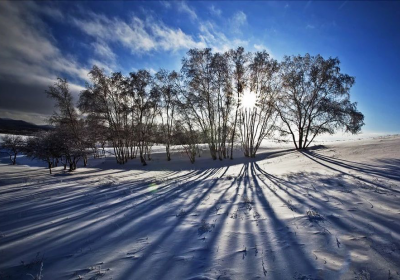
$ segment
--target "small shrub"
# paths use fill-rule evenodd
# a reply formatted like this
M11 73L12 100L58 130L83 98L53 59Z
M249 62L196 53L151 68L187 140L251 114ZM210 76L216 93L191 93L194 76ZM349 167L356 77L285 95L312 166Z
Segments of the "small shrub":
M175 215L177 216L175 217L179 217L177 218L182 217L186 215L186 211L184 209L180 209L179 213Z
M215 225L211 225L210 223L207 223L205 219L202 219L200 226L198 230L198 232L200 235L207 232L210 232Z
M315 210L308 210L307 213L307 215L310 221L319 221L323 220L323 217Z

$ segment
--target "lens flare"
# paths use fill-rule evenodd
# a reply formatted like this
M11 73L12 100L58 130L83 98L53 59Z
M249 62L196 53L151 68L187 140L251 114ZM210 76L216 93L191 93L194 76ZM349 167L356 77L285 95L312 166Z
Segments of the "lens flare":
M242 96L241 101L241 107L244 109L251 109L255 107L256 103L256 94L252 92L248 91L245 91Z
M152 182L149 186L149 191L153 193L157 192L158 188L158 185L157 184L153 182L153 184Z

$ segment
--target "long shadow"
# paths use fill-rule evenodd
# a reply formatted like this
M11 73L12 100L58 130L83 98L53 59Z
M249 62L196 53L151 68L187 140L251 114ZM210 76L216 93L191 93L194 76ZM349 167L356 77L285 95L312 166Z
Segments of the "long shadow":
M150 255L156 251L162 243L166 241L177 229L184 221L186 219L182 218L183 219L176 219L175 221L168 224L168 229L161 233L157 240L153 241L149 247L146 251L146 255ZM142 265L146 258L139 258L131 267L131 268L124 272L121 279L142 279L147 275L134 275L137 273L137 269ZM197 200L192 202L188 208L187 206L186 212L190 212L194 210L207 196L215 186L218 180L214 179L204 191L200 195L196 197ZM186 186L183 188L187 189L198 184L197 180L190 186ZM142 224L141 227L144 230L140 230L135 234L140 234L140 231L144 231L146 228L146 224ZM172 196L176 196L178 194L172 194ZM179 206L175 208L177 210ZM217 171L213 171L214 173Z
M259 231L254 226L254 222L250 220L232 222L233 230L249 232L248 239L260 242L270 249L271 254L266 256L266 268L273 268L268 275L276 279L282 279L282 271L286 269L285 276L292 276L297 271L311 271L316 278L317 268L310 251L306 252L299 239L289 228L287 220L282 219L276 211L278 206L271 203L272 195L289 207L285 196L289 197L306 207L325 203L320 197L304 197L300 187L307 184L326 184L326 179L308 174L289 180L269 174L258 165L257 160L242 159L242 168L238 177L228 183L225 188L216 194L216 198L196 219L218 219L213 230L206 234L206 241L185 238L176 241L174 236L192 236L196 239L197 227L186 227L193 222L189 216L176 217L182 207L188 213L195 212L211 193L220 189L222 180L226 178L228 167L191 169L183 175L173 169L160 173L160 177L171 177L170 181L156 178L136 179L134 184L128 181L117 182L117 186L91 187L83 185L78 181L99 171L88 170L84 175L68 177L62 189L78 182L82 185L59 200L51 199L40 204L36 201L24 202L26 194L17 202L16 212L29 212L26 218L13 220L13 215L9 216L7 221L1 217L0 225L10 227L15 233L1 238L0 249L5 246L9 249L14 242L28 245L29 252L21 251L21 245L7 257L14 260L18 258L23 259L30 253L47 249L49 260L45 265L51 270L64 261L51 259L59 247L64 246L68 247L68 254L75 256L74 260L89 263L93 260L92 251L77 252L82 248L89 247L95 252L107 246L108 250L116 248L129 250L137 238L144 237L153 229L159 231L153 240L149 240L144 254L141 258L126 260L131 262L120 274L120 279L144 279L153 275L158 279L171 279L172 271L178 269L180 264L176 262L176 255L185 254L184 250L191 247L192 242L199 242L198 247L208 251L201 260L202 267L199 267L196 259L186 263L182 271L192 276L194 272L205 273L210 267L214 267L215 248L219 243L226 228L226 222L234 206L242 206L243 202L238 202L240 188L254 202L253 209L264 215L266 219L258 221ZM363 216L375 221L382 226L374 228L376 235L384 235L388 229L397 233L400 229L398 224L383 225L386 219L363 209L355 213L352 222L331 218L331 225L347 231L351 229L350 225L355 226L361 231L366 223ZM151 271L144 267L147 260L155 255L161 247L174 241L167 259L161 259ZM228 202L222 215L215 215L214 208L225 201L226 197L235 185L239 185L233 194L233 200ZM381 160L386 166L382 174L399 171L399 160ZM306 156L332 170L351 176L352 175L330 166L334 163L307 153ZM272 182L284 195L276 193L261 179L260 174ZM55 233L45 239L39 237L32 243L23 237L38 236L47 232ZM359 165L355 171L367 174L372 167ZM285 155L289 150L270 152L271 157ZM51 190L44 190L36 192L42 196L52 196ZM243 264L250 272L256 265L248 261ZM116 178L125 176L124 170L114 170ZM232 265L240 265L239 258L235 257ZM120 260L117 254L109 257L114 261ZM269 188L268 195L263 190L263 184ZM156 181L159 185L155 191L152 185ZM339 162L343 168L351 163ZM374 175L390 179L382 175L377 175L376 169ZM53 249L48 246L52 243L56 244ZM88 197L93 198L93 203L89 203ZM275 262L275 257L279 258L280 262ZM294 264L288 268L284 264ZM43 185L53 181L44 181ZM243 242L238 238L234 241ZM325 209L332 209L325 205Z
M102 229L98 231L94 231L90 238L90 243L99 242L104 236L108 236L122 227L129 227L144 214L147 214L165 203L164 199L169 200L174 196L182 194L186 191L193 189L192 187L198 184L197 180L204 180L219 170L210 170L207 172L198 172L200 177L197 176L193 181L183 186L175 186L179 189L177 194L173 189L163 194L164 200L157 200L155 205L153 198L146 202L147 205L141 205L140 210L123 208L122 210L118 211L118 204L112 204L112 206L101 207L97 209L90 206L79 204L80 208L69 209L60 213L56 213L56 215L65 214L70 214L69 218L53 223L42 224L43 220L39 221L40 228L28 231L27 234L31 236L53 229L59 229L62 225L66 226L74 224L79 224L80 220L85 221L95 217L99 211L104 211L111 214L113 218L111 223L107 220L111 217L108 215L103 219L99 219L94 222L89 223L82 227L73 227L63 231L63 234L55 235L51 238L44 241L33 243L36 245L30 247L31 251L42 250L49 243L61 240L68 244L69 251L73 254L80 248L84 247L88 240L86 236L82 236L81 232L88 232L92 231L95 224L99 224ZM6 241L2 244L9 244L14 240L24 237L17 234L17 236L7 237L1 241ZM67 204L60 208L68 208L68 205L76 205L76 198L66 202ZM137 232L137 234L149 227L145 223ZM118 197L118 193L116 196L108 196L106 201L112 200L114 197ZM121 217L125 214L129 214L129 220ZM47 211L55 210L50 207ZM85 208L94 208L86 211ZM100 225L101 222L107 222L105 224ZM206 193L200 198L205 198ZM177 209L172 210L177 214ZM11 253L8 258L12 258ZM23 254L18 257L23 257ZM117 210L115 213L113 209ZM213 188L209 188L209 191ZM125 200L123 203L127 203ZM118 226L116 229L116 223ZM57 216L52 217L56 218Z
M141 166L139 159L134 159L126 164L117 166L116 169L127 170L140 170L163 171L168 170L175 171L198 170L203 170L211 168L221 168L248 163L254 161L260 161L268 158L269 159L281 156L295 152L295 149L272 149L268 150L262 150L257 154L256 158L252 158L244 157L242 153L237 153L233 160L228 159L218 160L214 160L208 155L204 155L199 158L197 156L195 163L191 164L188 159L183 159L179 158L174 160L174 158L168 162L163 157L162 159L156 158L148 162L148 166ZM94 167L101 169L109 169L108 163L103 165L97 165ZM185 161L187 160L187 164L182 165L182 160ZM111 161L111 159L107 159L107 161ZM113 160L112 164L114 164Z
M343 162L340 160L318 154L318 153L307 151L300 151L304 156L317 163L327 168L337 172L354 178L369 184L375 185L380 187L380 188L394 192L400 193L400 192L392 189L388 189L388 187L377 180L372 181L352 174L339 169L337 168L339 167L361 173L370 176L375 176L380 177L386 179L400 181L400 159L387 159L379 160L377 161L383 163L386 165L368 166L361 166L356 162L352 162L352 164Z
M38 226L33 228L31 226L27 230L29 230L29 234L36 234L41 232L67 223L78 222L79 220L89 218L96 215L100 212L109 211L113 211L121 206L121 204L126 204L133 200L141 199L143 196L148 195L149 191L143 194L130 196L128 200L123 200L119 202L86 211L84 209L91 206L91 204L87 205L87 196L91 195L91 200L96 202L96 205L100 204L121 196L124 191L123 186L119 185L117 189L111 190L107 189L102 192L97 191L93 194L93 190L85 190L81 194L74 192L67 197L63 196L63 201L58 201L51 204L42 204L35 209L16 209L20 212L29 211L29 220L21 219L15 222L12 217L7 218L11 224L4 223L4 226L13 227L15 228L18 224L31 224L30 220L36 221L39 217L41 222L37 222ZM136 182L136 185L141 186L140 188L135 188L135 191L150 187L151 181L141 180ZM43 224L48 220L54 220L55 217L68 214L69 218L50 224ZM26 230L19 233L7 238L8 242L18 239L26 234ZM178 176L178 178L183 179L191 177L193 175L191 171L185 176ZM169 184L167 184L161 188L168 188ZM120 212L114 212L114 215L118 215ZM129 187L135 187L131 183ZM150 200L145 202L150 204ZM12 224L17 222L16 226ZM174 188L169 191L173 192ZM103 194L107 194L106 198ZM72 232L68 232L70 235ZM97 221L101 222L102 220Z
M276 236L277 240L284 242L283 248L276 248L276 254L280 256L283 260L280 264L284 266L289 263L293 265L290 269L292 276L297 271L311 272L315 277L317 274L317 270L314 263L311 260L311 256L305 252L297 238L292 231L288 229L288 225L275 215L274 209L263 192L256 175L256 171L261 171L262 169L256 163L252 163L251 168L253 183L258 191L256 192L257 200L262 206L262 208L270 223L269 227L270 231L270 237ZM286 267L279 267L273 271L275 278L279 278L283 276L280 274ZM279 263L274 263L269 260L270 267L279 265Z
M371 249L381 258L392 265L392 267L398 268L399 258L385 252L383 248L392 242L396 245L396 240L390 233L399 232L400 226L396 221L390 212L385 214L375 208L368 200L368 194L374 198L374 204L379 202L387 207L396 206L392 195L379 194L372 191L369 193L362 190L362 194L353 191L360 190L360 187L354 186L350 187L353 182L346 182L344 177L335 177L328 179L324 176L318 173L296 174L290 177L290 181L278 178L265 172L255 162L255 168L274 183L278 187L283 185L288 189L292 190L311 185L322 186L328 183L329 187L325 190L338 191L340 193L342 186L346 186L351 190L344 190L346 194L343 199L335 198L340 201L341 205L339 209L329 201L324 200L324 195L319 197L313 196L305 196L301 204L310 208L313 204L320 213L324 213L322 229L328 229L333 232L326 236L326 240L334 244L337 238L341 239L341 234L345 235L366 236L367 240L372 244ZM368 263L380 270L380 266L375 263ZM351 265L361 267L356 262ZM280 189L285 192L285 187ZM315 193L320 191L316 188ZM379 274L374 276L379 278ZM332 247L332 253L335 253ZM287 191L286 195L290 195ZM380 238L385 236L385 239ZM373 278L371 273L371 279Z
M246 165L243 165L238 175L229 185L219 196L215 201L214 204L209 206L208 210L206 210L202 217L206 222L212 219L213 213L218 205L222 204L229 191L236 185L237 185L235 192L233 195L233 199L228 205L225 209L220 210L224 212L220 215L216 214L216 219L213 230L207 234L207 238L206 242L203 246L207 249L208 248L206 256L202 256L201 263L204 271L213 264L213 257L214 255L212 251L219 250L219 246L215 247L220 238L223 231L225 229L226 221L230 215L232 208L234 207L237 200L239 189L241 184L245 178L245 169ZM192 273L196 270L197 263L193 262L187 270Z

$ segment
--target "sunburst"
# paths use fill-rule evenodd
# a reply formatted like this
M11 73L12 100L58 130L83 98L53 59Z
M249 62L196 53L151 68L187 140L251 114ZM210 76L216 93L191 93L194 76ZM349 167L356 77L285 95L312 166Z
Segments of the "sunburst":
M242 108L245 109L253 109L256 105L257 97L255 93L250 91L245 91L242 96L241 98L241 102L240 103Z

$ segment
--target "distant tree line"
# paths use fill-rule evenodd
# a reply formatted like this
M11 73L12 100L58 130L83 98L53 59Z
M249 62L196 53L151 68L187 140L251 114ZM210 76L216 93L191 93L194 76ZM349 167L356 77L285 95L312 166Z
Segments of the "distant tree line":
M91 81L80 94L78 104L74 105L67 81L61 78L46 91L49 97L55 100L57 109L49 121L56 128L48 132L43 132L28 140L24 151L31 157L45 160L51 167L60 163L72 171L80 159L86 166L89 152L97 153L99 144L104 149L107 142L112 144L117 162L121 164L138 157L144 166L151 157L152 146L156 143L165 144L166 160L171 160L171 145L181 145L192 163L199 154L199 143L207 143L212 160L232 159L235 142L240 142L245 157L255 157L263 140L274 135L289 136L297 149L307 149L318 134L327 133L332 134L339 129L352 133L360 132L365 117L357 109L356 103L350 103L350 90L355 81L354 77L341 73L339 58L325 59L319 55L287 56L279 63L265 51L250 53L240 47L223 53L214 53L209 49L190 49L182 60L181 72L162 70L152 75L148 70L141 70L124 75L119 72L109 74L95 65L88 74ZM254 99L254 104L247 99Z
M4 118L0 118L0 134L24 135L33 135L38 132L43 131L48 131L52 129L54 128L50 125L38 125L24 121L20 120L16 120Z

